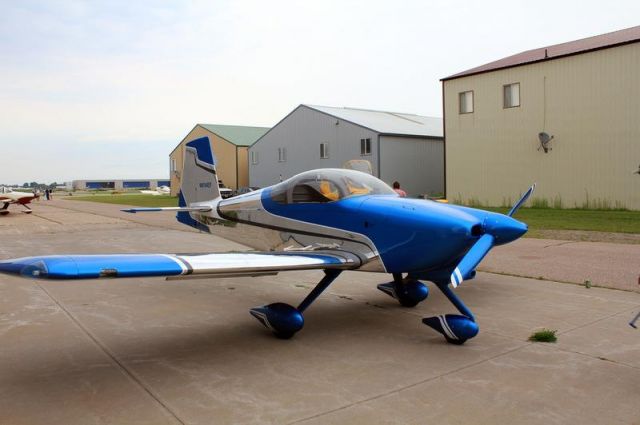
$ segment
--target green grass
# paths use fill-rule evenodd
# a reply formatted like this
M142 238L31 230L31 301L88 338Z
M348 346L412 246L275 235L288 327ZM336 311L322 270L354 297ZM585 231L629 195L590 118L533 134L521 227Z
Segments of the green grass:
M612 210L557 209L547 208L522 208L513 216L520 221L527 223L531 231L540 230L580 230L625 233L640 233L640 211ZM499 208L485 207L485 209L496 212L504 213L508 212L509 208Z
M557 330L543 329L533 333L529 338L529 341L536 342L542 342L555 343L557 340L556 334Z
M178 206L178 198L164 195L138 194L120 194L116 195L106 194L94 194L96 195L80 196L73 196L64 198L64 199L76 201L86 201L112 204L127 205L142 207L173 207Z

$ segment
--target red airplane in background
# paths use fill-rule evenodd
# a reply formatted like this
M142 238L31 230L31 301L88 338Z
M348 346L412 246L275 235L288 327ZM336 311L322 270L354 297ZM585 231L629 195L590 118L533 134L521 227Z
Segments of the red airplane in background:
M9 212L8 207L12 204L20 204L26 209L21 212L28 214L33 212L27 205L35 198L39 198L38 194L20 192L16 192L9 188L5 187L0 187L0 203L4 204L0 210L0 215L7 215Z

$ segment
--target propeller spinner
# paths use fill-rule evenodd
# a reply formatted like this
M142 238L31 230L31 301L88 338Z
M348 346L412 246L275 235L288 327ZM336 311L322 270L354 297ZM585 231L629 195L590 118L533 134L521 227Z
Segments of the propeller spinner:
M450 282L454 288L461 284L463 280L473 276L474 270L494 245L507 243L516 239L523 235L528 229L527 225L512 218L512 217L531 195L535 189L535 183L525 193L514 205L506 215L498 214L493 214L489 219L485 220L484 227L485 234L475 243L458 264L450 276Z

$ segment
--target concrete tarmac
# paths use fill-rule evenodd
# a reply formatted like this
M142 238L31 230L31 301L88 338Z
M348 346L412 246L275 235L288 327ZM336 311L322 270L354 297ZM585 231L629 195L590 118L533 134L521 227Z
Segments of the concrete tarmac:
M456 290L478 317L481 333L463 346L453 346L419 321L423 317L456 311L432 285L429 299L409 310L375 289L376 284L390 280L386 275L346 271L307 311L305 328L290 341L277 340L247 313L250 307L280 301L296 305L323 275L320 271L290 272L268 277L171 281L155 278L72 281L36 281L0 275L0 424L233 424L237 423L312 424L502 424L640 424L640 333L626 324L640 308L640 294L634 291L639 269L634 245L595 246L525 239L493 251L482 266L500 273L524 275L543 269L542 277L555 276L553 266L571 265L568 281L581 282L580 268L593 276L600 269L604 285L621 279L606 272L613 265L627 283L624 291L482 272ZM36 204L32 216L17 213L0 218L0 258L45 254L141 252L213 252L244 248L240 245L175 224L171 214L124 215L111 205L58 200ZM542 328L558 329L557 344L532 343L526 340L533 331ZM556 250L552 256L541 255L551 247Z

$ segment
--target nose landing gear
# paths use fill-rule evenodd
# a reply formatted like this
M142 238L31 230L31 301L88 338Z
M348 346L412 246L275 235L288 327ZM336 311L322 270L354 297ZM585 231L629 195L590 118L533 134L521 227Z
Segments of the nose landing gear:
M450 287L448 281L438 279L433 276L423 276L423 278L430 277L436 285L460 312L463 315L453 314L448 314L424 318L421 322L442 334L449 343L460 345L477 335L480 330L473 314L460 299L454 293ZM417 276L411 274L404 278L401 273L395 273L393 282L377 285L378 289L397 300L403 307L413 307L428 297L428 287L419 281Z
M479 331L479 327L472 312L468 308L459 297L457 297L448 285L448 282L435 282L436 285L456 308L460 311L461 315L448 314L424 318L422 322L442 334L449 343L460 345L477 335Z

